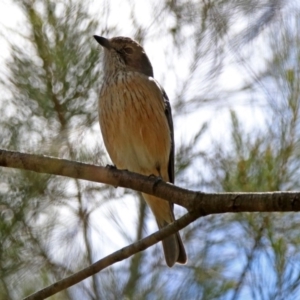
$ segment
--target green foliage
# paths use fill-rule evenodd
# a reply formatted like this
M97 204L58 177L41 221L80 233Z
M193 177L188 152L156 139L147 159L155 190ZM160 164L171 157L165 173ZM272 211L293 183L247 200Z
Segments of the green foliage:
M10 56L1 72L1 90L0 147L22 151L45 154L104 165L108 160L101 143L101 137L97 122L97 101L101 77L101 51L91 36L96 33L107 36L130 35L143 42L154 66L156 76L166 89L172 104L176 131L176 156L177 185L207 191L232 191L259 192L299 189L299 125L300 75L298 66L300 57L299 22L300 7L296 3L270 0L208 1L154 1L148 4L147 16L141 15L136 1L122 2L129 11L125 24L115 13L116 2L102 1L98 12L93 16L95 2L37 0L15 1L14 5L22 11L25 19L24 30L8 33L15 38L7 40ZM300 273L297 267L300 258L299 219L298 214L254 214L245 213L208 216L197 221L182 232L189 257L188 264L170 269L165 266L160 245L139 254L53 297L59 299L299 299ZM103 185L3 168L0 174L0 299L19 299L86 266L107 254L150 233L156 227L145 203L133 198L133 192L113 189ZM232 80L244 79L233 88L226 72L231 68L241 70ZM230 116L227 123L219 117L220 113ZM162 55L164 65L155 55Z

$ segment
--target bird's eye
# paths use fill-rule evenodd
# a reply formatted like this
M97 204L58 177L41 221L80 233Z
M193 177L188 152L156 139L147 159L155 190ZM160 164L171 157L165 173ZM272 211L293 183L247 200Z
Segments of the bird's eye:
M132 54L133 53L133 49L130 47L126 47L123 49L126 54Z

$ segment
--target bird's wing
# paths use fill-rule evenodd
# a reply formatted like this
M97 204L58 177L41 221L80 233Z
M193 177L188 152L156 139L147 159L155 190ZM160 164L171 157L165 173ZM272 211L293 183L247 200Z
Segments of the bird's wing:
M171 106L167 95L163 88L161 87L162 92L165 105L165 115L166 115L170 131L171 137L171 149L169 158L168 169L169 181L172 183L174 183L175 176L174 171L175 147L174 140L174 134L173 121L172 117Z

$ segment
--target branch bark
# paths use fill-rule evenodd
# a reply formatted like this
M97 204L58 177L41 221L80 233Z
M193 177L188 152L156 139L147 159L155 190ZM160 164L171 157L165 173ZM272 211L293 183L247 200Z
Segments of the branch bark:
M124 170L119 170L113 167L104 167L40 155L29 154L4 150L0 150L0 166L56 175L64 176L112 185L116 187L124 187L149 194L154 195L177 204L184 207L189 211L200 210L203 216L204 215L233 212L277 212L300 211L300 192L276 192L254 193L212 193L208 194L196 191L187 190L162 181L155 177L149 177L141 175Z
M173 202L186 208L189 212L178 220L161 230L102 259L88 267L29 296L24 300L40 299L44 299L85 279L93 275L107 267L151 246L183 228L198 218L204 215L232 212L277 212L300 211L300 192L278 192L256 193L216 193L206 194L201 192L186 190L165 182L154 177L148 177L127 171L118 170L113 167L103 167L50 157L3 150L0 150L0 166L5 167L27 170L42 173L65 176L80 179L134 189L134 190L154 195Z

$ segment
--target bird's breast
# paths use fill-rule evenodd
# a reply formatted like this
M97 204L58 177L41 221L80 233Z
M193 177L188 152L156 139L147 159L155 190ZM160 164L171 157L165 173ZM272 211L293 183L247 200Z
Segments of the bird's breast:
M99 113L100 125L105 145L110 156L114 164L121 169L125 169L143 174L151 174L160 175L157 170L163 169L167 169L171 146L171 135L167 120L165 113L165 108L162 94L160 89L153 79L137 73L129 74L120 74L104 83L100 94L99 105Z

